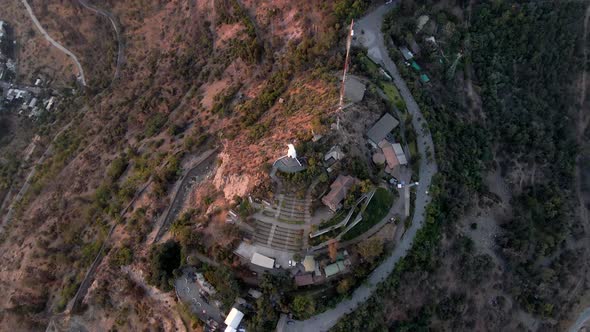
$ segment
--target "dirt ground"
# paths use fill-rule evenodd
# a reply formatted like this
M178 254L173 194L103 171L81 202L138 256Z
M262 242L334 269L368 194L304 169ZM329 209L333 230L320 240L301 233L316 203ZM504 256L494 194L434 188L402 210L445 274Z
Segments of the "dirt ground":
M43 37L37 30L21 2L17 0L9 0L2 3L2 13L0 13L0 18L8 22L14 29L17 41L17 66L18 73L17 80L19 83L32 85L40 74L48 79L49 83L57 87L70 85L75 79L75 66L72 60L63 53L54 47L47 41Z
M0 243L0 293L7 295L0 299L0 326L16 330L43 329L59 308L60 301L71 299L70 289L81 280L94 256L92 250L113 223L120 222L109 244L110 249L129 242L134 251L134 271L145 269L150 244L141 239L170 201L168 193L159 198L153 183L139 198L129 213L119 220L115 217L122 207L113 206L111 211L97 213L95 189L105 182L113 189L113 197L128 178L136 176L143 181L160 172L164 164L151 165L170 153L189 156L199 148L185 145L187 136L209 134L205 145L218 146L222 151L217 177L193 195L192 204L202 203L208 195L213 200L207 209L224 205L236 195L244 195L269 175L263 166L284 154L286 142L299 142L312 138L312 129L325 130L337 102L338 84L330 78L295 75L281 98L292 101L291 108L285 103L277 103L260 117L261 137L255 137L249 128L240 128L241 113L236 112L226 117L212 114L206 108L225 82L244 84L241 92L248 98L257 97L274 64L270 59L264 69L234 58L220 70L216 53L192 67L184 63L198 57L199 53L184 53L197 40L204 38L223 40L231 37L232 31L216 31L215 16L200 9L211 8L213 2L179 0L130 2L108 0L100 3L120 20L126 43L125 64L122 69L120 84L98 96L86 95L84 114L76 118L65 144L79 139L79 144L59 156L48 159L39 178L39 183L27 198L9 230L9 236ZM89 330L107 330L112 327L128 328L130 323L139 331L144 327L166 330L182 329L172 307L150 295L139 293L135 302L136 287L121 272L108 269L108 254L99 267L91 289L85 301L88 305L73 321L87 326ZM108 22L70 2L42 0L32 2L32 6L49 33L77 53L84 67L90 66L89 80L99 80L111 75L112 36ZM271 3L279 9L272 20L273 27L256 22L260 34L278 36L277 51L285 46L289 38L310 30L309 21L316 22L319 30L324 23L315 11L308 19L303 11L310 4L298 5L283 1ZM21 71L31 80L35 69L45 63L61 63L55 82L68 83L68 59L48 48L38 47L44 42L35 34L30 37L29 58L43 59ZM138 155L115 185L106 182L109 166L113 159L125 152ZM17 32L27 37L28 19L16 0L11 0L9 7L18 19ZM262 20L266 14L260 11L269 2L249 1L245 3L249 14ZM125 225L141 206L147 210L134 229ZM39 310L18 321L17 307L23 303L29 306L25 310ZM223 224L223 213L211 222L211 233L219 233ZM143 283L140 273L130 275L137 285ZM148 126L158 127L151 136L146 134ZM180 133L170 134L175 123L181 128ZM153 124L155 115L160 115L165 122ZM132 187L133 194L146 183L139 183ZM109 74L102 77L93 75L93 71ZM291 23L279 29L279 22ZM113 306L101 302L106 297Z

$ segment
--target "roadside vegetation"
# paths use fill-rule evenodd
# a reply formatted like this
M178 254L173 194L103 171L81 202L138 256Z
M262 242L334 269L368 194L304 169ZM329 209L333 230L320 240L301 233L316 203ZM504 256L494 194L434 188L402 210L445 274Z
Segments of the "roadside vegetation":
M165 291L169 291L173 289L173 285L175 270L180 266L182 261L181 248L177 242L172 241L168 241L151 249L149 257L150 267L147 278L147 282Z
M381 221L388 213L394 200L394 194L389 190L379 187L376 191L371 201L364 212L362 220L345 234L343 235L342 240L344 241L352 239L363 234Z
M463 11L471 10L471 22L463 22L447 8L435 8L422 1L403 1L385 20L384 29L397 46L420 42L436 26L446 27L436 37L438 48L425 47L417 60L433 79L429 84L419 83L417 73L405 66L397 49L390 51L428 122L434 141L439 172L429 190L434 199L427 209L426 223L416 236L413 247L367 303L338 323L334 331L368 330L373 331L389 329L395 331L441 329L463 330L512 328L518 325L514 312L505 307L507 294L517 303L518 307L550 325L567 314L568 306L577 295L568 293L579 275L573 257L586 257L587 251L569 249L576 241L572 236L581 232L573 222L571 189L576 147L574 142L572 116L574 109L571 83L580 69L579 52L576 45L579 40L584 5L577 3L552 3L518 4L506 2L482 3L458 8ZM494 254L508 265L501 277L502 292L493 291L494 280L490 278L498 260L479 250L457 224L468 212L483 206L489 190L484 180L487 171L500 171L515 196L510 204L514 214L499 222L503 228L497 239L498 252ZM463 100L464 86L458 75L469 75L481 88L481 108ZM492 306L476 306L471 289L494 294ZM456 54L462 47L465 55L454 72L439 54ZM425 14L430 16L429 30L416 35L416 18ZM461 289L453 289L443 280L449 276L466 285ZM412 304L402 309L397 307L399 302ZM538 175L527 176L534 167Z

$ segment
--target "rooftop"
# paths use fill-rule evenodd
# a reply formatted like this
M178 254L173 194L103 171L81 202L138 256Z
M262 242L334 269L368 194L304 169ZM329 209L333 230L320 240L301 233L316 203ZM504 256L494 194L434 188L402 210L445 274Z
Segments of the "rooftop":
M405 165L407 164L407 160L404 152L402 146L398 143L393 143L392 146L398 160L401 165Z
M322 202L332 210L335 211L339 209L341 205L341 201L346 197L347 191L359 180L355 178L350 176L339 175L337 179L331 184L331 191L326 195L322 198Z
M232 308L230 312L226 318L224 322L227 326L226 332L227 331L236 331L240 323L244 316L242 312L235 308Z
M400 161L398 159L394 150L393 145L385 140L382 140L379 144L383 152L383 154L387 163L388 168L392 169L400 165Z
M337 274L345 270L345 266L343 262L342 261L338 261L338 262L329 265L324 268L326 278L328 278Z
M255 252L252 257L251 259L251 263L265 268L270 269L274 268L274 259L268 257Z
M411 60L413 58L413 54L407 47L403 46L399 48L405 60Z
M329 159L340 160L344 157L344 155L339 146L333 146L329 151L324 157L324 161L328 161Z
M399 122L398 120L394 118L390 113L386 113L371 127L367 133L367 137L375 144L377 144L387 137L394 128L398 126Z
M304 274L296 275L295 278L295 284L298 286L303 286L310 285L314 283L314 280L312 274L308 273Z
M306 255L308 256L305 256L304 260L302 263L304 267L306 272L314 272L316 263L314 257L310 255Z

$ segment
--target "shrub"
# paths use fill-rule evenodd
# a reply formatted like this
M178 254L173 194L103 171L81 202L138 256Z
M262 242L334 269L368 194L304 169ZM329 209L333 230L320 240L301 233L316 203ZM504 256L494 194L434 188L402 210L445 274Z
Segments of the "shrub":
M164 291L170 291L172 288L171 283L174 270L178 268L181 264L181 246L175 241L170 240L163 244L152 246L149 258L149 269L147 279L148 283L155 286Z

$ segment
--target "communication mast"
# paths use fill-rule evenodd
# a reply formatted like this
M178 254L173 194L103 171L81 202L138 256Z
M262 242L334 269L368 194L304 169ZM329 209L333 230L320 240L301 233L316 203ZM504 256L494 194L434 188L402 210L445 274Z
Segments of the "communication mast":
M341 86L339 103L338 108L338 112L342 111L344 106L345 86L347 72L348 70L350 49L352 41L352 38L354 34L353 28L354 24L354 20L352 20L349 29L349 33L347 38L346 49L346 54L344 66L342 79ZM337 129L339 130L340 115L338 113L337 120Z

